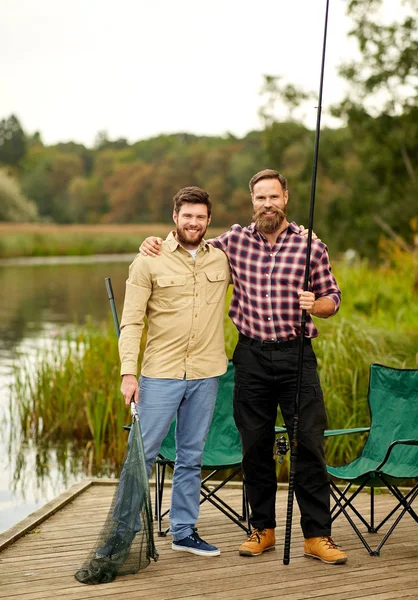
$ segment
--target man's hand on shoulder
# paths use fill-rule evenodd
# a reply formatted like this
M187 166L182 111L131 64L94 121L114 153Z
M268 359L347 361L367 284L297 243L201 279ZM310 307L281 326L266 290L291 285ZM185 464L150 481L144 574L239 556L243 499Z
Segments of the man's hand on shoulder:
M159 237L149 236L142 243L139 248L139 253L144 256L149 256L153 257L161 254L161 246L163 239Z
M309 232L309 229L307 229L303 226L305 225L299 225L299 232L303 237L307 237ZM316 240L320 242L323 241L314 233L316 232L312 231L312 239Z

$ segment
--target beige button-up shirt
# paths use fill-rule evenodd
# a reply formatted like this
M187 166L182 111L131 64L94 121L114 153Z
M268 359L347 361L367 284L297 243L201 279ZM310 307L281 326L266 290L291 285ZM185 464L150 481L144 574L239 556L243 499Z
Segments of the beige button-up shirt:
M230 282L229 262L224 252L201 241L195 260L176 240L172 232L162 244L162 253L156 257L138 255L130 266L126 288L119 343L119 352L121 360L121 374L137 374L138 357L145 315L148 319L148 331L141 371L142 375L154 378L167 378L192 380L222 375L228 366L224 343L224 315L226 291Z

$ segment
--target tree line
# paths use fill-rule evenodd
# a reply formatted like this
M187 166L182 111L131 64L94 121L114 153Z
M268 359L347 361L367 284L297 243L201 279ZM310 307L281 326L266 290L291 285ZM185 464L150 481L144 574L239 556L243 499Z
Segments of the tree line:
M208 190L213 202L213 224L227 227L234 222L248 224L252 212L247 182L255 172L267 167L279 170L289 179L289 218L307 224L312 172L314 132L305 127L295 115L312 96L311 92L299 89L275 76L267 75L263 86L260 112L264 119L264 130L251 132L241 138L233 136L198 136L186 133L163 135L131 143L124 139L109 140L105 132L100 132L92 149L73 142L46 146L39 133L28 136L14 114L0 121L0 221L39 221L62 223L150 223L171 221L172 197L181 186L196 185ZM363 256L373 256L383 231L394 237L401 236L408 246L417 234L418 140L418 0L407 0L405 13L393 24L379 22L382 0L349 0L348 13L353 22L352 36L356 38L361 56L358 60L340 66L340 74L349 84L349 93L332 111L342 124L339 128L324 128L321 133L316 196L315 229L334 251L355 248ZM275 115L277 105L287 107L287 119L279 120Z

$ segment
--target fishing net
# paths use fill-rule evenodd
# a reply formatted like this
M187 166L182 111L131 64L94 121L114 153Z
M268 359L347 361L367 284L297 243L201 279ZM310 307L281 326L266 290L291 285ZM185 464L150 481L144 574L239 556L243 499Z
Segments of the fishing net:
M86 584L94 584L107 583L113 581L117 575L133 574L146 567L150 564L151 559L158 560L158 554L154 545L153 528L153 518L151 506L149 486L140 428L136 410L132 408L133 420L119 482L113 498L109 513L94 547L81 567L75 574L75 578L80 582Z

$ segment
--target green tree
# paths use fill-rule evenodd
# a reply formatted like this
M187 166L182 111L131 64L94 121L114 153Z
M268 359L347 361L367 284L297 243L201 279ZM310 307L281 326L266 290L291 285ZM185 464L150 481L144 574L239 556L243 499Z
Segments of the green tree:
M16 116L12 114L6 119L2 119L0 122L0 163L7 165L16 166L25 155L26 151L26 136Z
M28 200L22 193L19 184L15 179L8 175L5 170L0 170L0 221L22 222L37 221L37 212L36 205Z
M348 62L341 66L340 73L349 84L350 93L333 110L334 114L344 120L348 126L358 163L351 180L352 192L349 212L352 216L352 227L359 233L351 235L353 244L359 243L365 253L370 253L376 246L382 232L375 223L386 223L397 234L409 231L412 239L411 221L417 214L418 166L418 0L405 0L395 23L385 23L383 16L384 1L380 0L350 0L347 11L354 24L349 36L356 38L362 59Z
M283 120L289 122L294 122L302 120L304 115L303 113L296 118L296 112L300 113L302 107L306 101L314 97L313 92L305 91L299 86L284 82L282 77L278 75L265 75L263 84L261 90L261 94L263 98L263 103L259 111L259 115L268 127L278 120L278 113L285 111L286 113Z
M108 137L107 131L103 130L97 134L94 144L95 150L116 149L124 149L130 147L128 142L125 138L121 138L112 141Z
M72 179L83 175L84 171L83 159L77 154L60 152L50 148L37 153L32 159L32 168L26 168L22 181L22 186L26 195L37 204L40 216L61 223L74 222L79 211L75 209L74 204L70 202L69 187Z
M360 57L342 65L339 72L349 85L347 95L331 112L345 124L338 130L322 130L319 155L315 221L315 229L336 249L355 248L363 255L374 256L382 231L382 223L396 234L407 231L413 234L410 224L417 213L416 205L418 174L418 0L405 0L395 22L387 23L384 18L384 2L380 0L349 0L346 12L354 24L350 34L358 43ZM282 81L279 77L267 76L263 90L264 103L260 112L265 121L265 146L274 166L289 176L292 218L304 219L302 209L309 195L312 166L313 133L306 130L295 120L294 115L312 95ZM276 122L277 109L280 105L288 108L287 123Z

